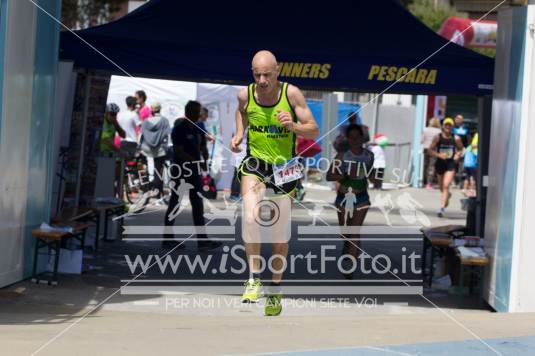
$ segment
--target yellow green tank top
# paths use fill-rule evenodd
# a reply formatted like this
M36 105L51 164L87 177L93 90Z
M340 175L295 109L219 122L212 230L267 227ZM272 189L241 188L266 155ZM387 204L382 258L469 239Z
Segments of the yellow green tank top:
M292 116L295 123L296 121L296 116L288 99L287 93L288 83L283 82L279 99L275 105L271 106L260 105L256 100L254 94L254 90L255 84L250 84L248 88L248 101L246 109L248 121L247 154L260 159L271 164L275 163L280 164L294 157L295 155L295 134L280 124L277 118L277 110L289 112Z

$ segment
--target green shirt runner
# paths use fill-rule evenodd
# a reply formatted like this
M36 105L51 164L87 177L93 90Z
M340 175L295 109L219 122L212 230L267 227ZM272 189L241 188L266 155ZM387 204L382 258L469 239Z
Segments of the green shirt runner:
M105 119L104 120L103 127L102 129L100 141L100 152L103 153L113 153L116 151L108 145L105 141L110 140L111 140L112 145L113 144L116 131L114 125L110 123Z
M250 84L248 88L248 101L246 109L248 120L248 135L247 139L248 149L248 155L258 158L270 164L274 163L279 164L286 162L295 156L295 134L281 125L277 118L277 111L285 111L291 113L294 122L297 122L297 118L288 99L287 94L288 83L283 82L278 102L272 106L264 106L256 102L254 94L254 88L255 84Z

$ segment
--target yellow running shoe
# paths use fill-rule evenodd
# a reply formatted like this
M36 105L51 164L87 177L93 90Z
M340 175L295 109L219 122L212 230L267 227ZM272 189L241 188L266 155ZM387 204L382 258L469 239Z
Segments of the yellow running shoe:
M282 304L281 302L282 298L282 294L280 293L276 293L278 294L271 294L267 295L266 300L266 302L264 312L265 316L277 316L281 313L282 309Z
M260 279L259 278L253 279L252 278L247 280L244 284L245 288L244 292L242 296L242 303L256 303L261 295L262 283Z

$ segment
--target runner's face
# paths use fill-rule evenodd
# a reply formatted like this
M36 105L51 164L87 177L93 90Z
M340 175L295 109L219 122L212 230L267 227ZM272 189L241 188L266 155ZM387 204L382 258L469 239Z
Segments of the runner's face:
M444 124L446 125L443 125L443 129L445 133L451 134L452 130L452 125L448 124Z
M277 83L278 72L276 66L268 66L262 65L257 67L253 67L253 75L257 86L257 90L264 93L268 93L274 89Z
M349 133L347 137L350 148L361 148L364 142L363 141L363 137L359 131L360 130L354 129L349 132Z
M144 103L143 98L142 98L137 94L135 94L136 102L139 106L140 105Z
M199 120L201 112L201 108L199 106L199 109L194 111L192 114L192 117L187 117L191 120L195 122Z

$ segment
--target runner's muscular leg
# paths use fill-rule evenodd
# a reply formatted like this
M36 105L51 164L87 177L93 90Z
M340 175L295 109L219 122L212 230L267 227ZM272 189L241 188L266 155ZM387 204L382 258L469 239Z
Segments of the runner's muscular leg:
M351 234L347 236L353 240L349 240L349 247L348 252L355 257L359 257L362 252L361 247L361 241L359 240L361 236L360 234ZM362 226L365 218L367 214L369 207L362 207L360 208L356 208L354 212L353 216L349 222L348 221L348 226Z
M272 281L278 284L282 280L283 270L287 265L286 261L288 250L288 243L272 243L272 256L278 255L272 259L272 270L273 268Z
M265 184L261 183L257 177L243 175L241 178L241 192L243 205L242 214L242 219L244 219L243 229L242 233L246 252L248 260L249 269L251 273L256 273L260 272L260 262L259 258L261 250L259 226L256 221L256 217L258 213L258 202L263 199L265 192Z
M272 276L272 282L278 283L281 281L283 273L283 268L285 267L288 250L288 240L290 232L286 230L291 228L291 220L289 218L291 203L290 197L286 196L282 196L275 199L274 200L279 207L279 217L280 221L272 231L271 239L272 243L272 256L279 255L277 258L273 258L272 267L273 271L275 271Z
M448 199L449 199L449 188L455 176L455 171L446 171L443 176L442 183L442 202L441 200L442 206L440 207L446 207Z
M437 180L440 192L444 191L443 190L443 179L444 175L442 174L437 174Z

